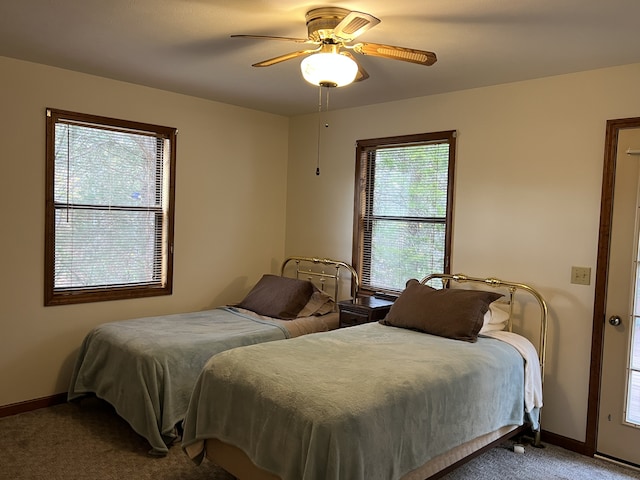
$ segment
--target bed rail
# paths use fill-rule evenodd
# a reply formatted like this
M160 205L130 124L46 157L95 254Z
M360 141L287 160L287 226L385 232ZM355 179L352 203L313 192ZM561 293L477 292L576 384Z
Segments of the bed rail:
M544 385L544 370L546 354L547 332L547 324L548 308L546 302L540 293L529 285L515 282L501 280L496 278L485 278L473 277L462 274L432 274L422 279L420 283L425 284L433 280L440 280L444 289L449 287L451 282L462 283L470 283L478 285L482 284L494 288L505 288L509 293L509 311L508 330L512 332L512 319L514 299L515 293L519 290L528 293L536 299L540 309L540 327L538 349L538 353L540 366L541 380ZM540 446L540 430L535 435L534 446Z
M333 283L333 297L337 304L339 298L342 275L344 271L348 272L350 276L350 292L351 298L355 298L359 290L359 277L353 266L345 262L327 258L308 257L300 256L293 256L288 258L282 263L281 270L283 276L289 264L295 263L295 274L296 278L305 278L311 281L315 278L320 284L320 289L324 291L327 283Z

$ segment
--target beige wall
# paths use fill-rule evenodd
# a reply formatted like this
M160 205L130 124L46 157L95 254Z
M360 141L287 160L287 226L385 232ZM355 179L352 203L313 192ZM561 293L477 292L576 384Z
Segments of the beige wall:
M569 284L571 265L591 267L595 275L605 128L606 119L640 117L640 64L439 95L354 109L336 110L324 116L330 126L322 132L320 177L315 176L317 116L312 115L291 119L289 152L286 251L288 255L308 250L350 261L352 241L355 141L361 139L454 129L458 131L453 256L452 271L528 283L539 289L550 304L550 324L543 429L580 441L585 439L587 397L594 291L593 276L591 286ZM332 104L339 104L339 98L356 85L332 92Z
M80 343L90 328L102 322L133 317L202 309L241 299L263 272L278 270L284 252L288 118L6 58L0 56L0 202L2 209L0 296L0 406L47 396L67 390L71 367ZM68 306L43 307L45 107L50 107L175 127L179 129L177 148L174 289L172 296Z

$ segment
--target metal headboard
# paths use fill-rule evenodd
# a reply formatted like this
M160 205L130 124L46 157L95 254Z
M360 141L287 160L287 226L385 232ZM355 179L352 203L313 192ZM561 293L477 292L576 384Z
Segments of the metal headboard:
M544 368L546 353L548 307L545 301L539 292L530 286L525 284L501 280L496 278L485 278L471 277L464 274L432 274L422 279L420 283L425 284L432 280L440 279L444 288L452 281L459 283L468 283L483 284L495 288L505 288L509 293L509 313L508 330L512 331L513 298L517 290L522 290L532 295L537 301L539 305L541 313L540 322L540 336L538 350L542 378L544 379Z
M345 262L327 258L323 258L296 256L288 257L282 264L281 269L281 275L284 275L286 269L289 263L295 263L295 272L296 278L305 278L311 281L316 278L320 284L320 289L324 291L327 280L332 280L334 285L333 297L337 304L339 300L341 274L344 269L349 273L351 278L350 285L350 292L351 298L355 298L359 290L359 277L353 266ZM323 267L318 271L317 266Z

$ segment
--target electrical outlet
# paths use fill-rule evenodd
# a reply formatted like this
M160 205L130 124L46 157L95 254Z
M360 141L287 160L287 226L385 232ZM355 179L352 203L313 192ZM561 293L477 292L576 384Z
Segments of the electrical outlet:
M581 267L573 266L571 269L571 284L589 285L590 283L591 267Z

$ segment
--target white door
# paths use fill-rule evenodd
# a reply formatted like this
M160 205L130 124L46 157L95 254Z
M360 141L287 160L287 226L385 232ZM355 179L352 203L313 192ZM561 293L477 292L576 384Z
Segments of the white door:
M640 150L640 128L619 131L615 177L615 183L605 315L604 340L597 441L597 453L640 466L640 270L639 266L640 206L640 155L627 155L627 149Z

